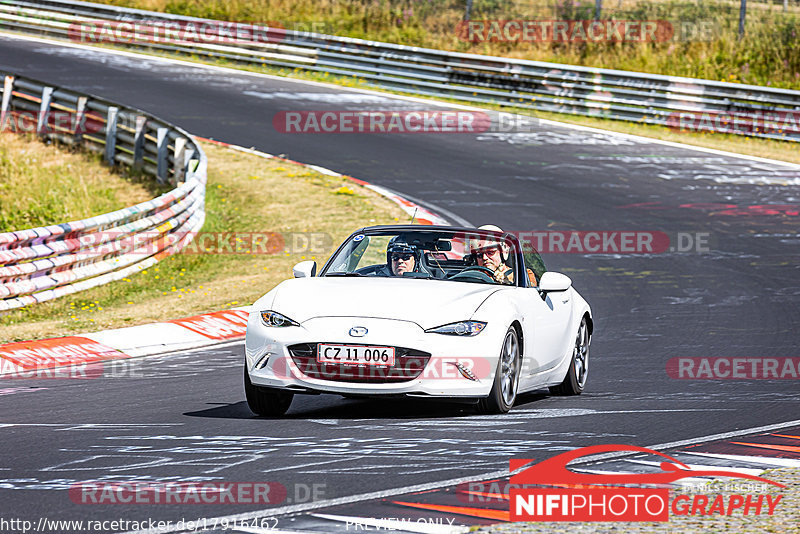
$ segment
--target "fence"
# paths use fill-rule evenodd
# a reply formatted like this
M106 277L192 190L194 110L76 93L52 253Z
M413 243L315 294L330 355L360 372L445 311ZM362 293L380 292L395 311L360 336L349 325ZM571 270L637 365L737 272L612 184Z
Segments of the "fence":
M156 177L159 182L174 185L174 189L152 200L113 212L81 220L26 230L0 233L0 312L52 299L120 279L152 265L161 259L182 249L202 226L205 215L204 207L207 160L201 148L185 131L135 109L127 108L99 98L48 85L37 80L0 72L3 79L0 130L20 129L81 148L101 153L108 164L126 166Z
M0 6L0 27L15 31L76 40L89 40L116 32L126 46L274 67L355 77L377 87L401 92L456 99L462 101L680 127L686 122L693 130L718 131L765 138L800 141L800 91L731 83L450 52L273 28L249 28L249 35L211 42L196 31L230 23L82 2L59 0L21 0ZM161 39L163 27L181 30L191 27L193 32L173 32L173 38Z

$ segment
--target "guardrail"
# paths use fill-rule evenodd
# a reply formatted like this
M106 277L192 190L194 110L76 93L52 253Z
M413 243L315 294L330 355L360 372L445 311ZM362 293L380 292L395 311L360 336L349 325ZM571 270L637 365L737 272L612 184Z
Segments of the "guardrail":
M695 130L720 132L800 142L800 91L714 81L450 52L348 38L261 27L256 39L237 36L217 42L201 37L202 33L174 32L172 39L154 39L164 30L158 25L175 28L192 26L197 30L231 23L97 4L64 0L14 0L13 4L0 4L0 28L78 41L86 39L85 29L93 22L116 21L109 33L98 33L101 41L128 27L131 33L128 46L269 66L328 73L359 78L374 86L403 92L479 103L614 119L681 128L685 123ZM139 22L138 37L133 33L133 22Z
M189 243L203 224L207 159L200 146L183 130L138 110L117 105L109 101L0 71L3 82L0 112L0 130L29 131L38 135L102 154L107 164L128 166L176 187L155 199L113 212L77 221L0 234L0 312L52 299L120 279L147 268L166 256L176 253Z

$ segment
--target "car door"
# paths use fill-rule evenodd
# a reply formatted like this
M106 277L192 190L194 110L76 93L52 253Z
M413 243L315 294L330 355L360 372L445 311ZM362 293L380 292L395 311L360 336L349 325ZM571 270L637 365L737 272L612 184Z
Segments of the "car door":
M524 314L523 324L525 344L524 343L523 377L533 377L556 367L574 341L570 328L572 314L573 292L571 288L563 292L553 292L542 296L536 288L517 288L521 309Z
M534 377L556 367L572 343L571 326L572 311L574 296L572 287L563 292L554 292L543 296L535 287L519 288L518 292L525 317L525 354L522 377ZM526 270L532 271L537 282L547 270L541 257L531 244L525 243L523 247L522 259Z

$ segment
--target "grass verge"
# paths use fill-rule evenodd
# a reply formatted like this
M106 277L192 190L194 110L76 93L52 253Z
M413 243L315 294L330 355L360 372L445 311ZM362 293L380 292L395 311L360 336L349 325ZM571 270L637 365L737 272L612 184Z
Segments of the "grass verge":
M250 304L281 281L291 277L291 266L300 261L311 258L321 264L333 250L311 252L303 248L305 242L301 237L294 246L274 254L251 254L242 249L237 252L181 254L167 258L153 267L123 280L52 301L9 312L0 317L0 343L66 335L184 317L195 314ZM206 206L207 216L203 232L230 234L234 232L277 232L285 234L287 245L293 244L292 234L307 232L327 234L332 244L337 245L356 228L367 225L408 222L409 217L393 202L344 178L330 177L300 166L273 159L266 159L208 143L201 143L209 158ZM42 146L43 152L52 149Z
M330 34L413 46L552 62L800 89L800 48L796 45L800 30L800 4L792 0L786 12L779 3L748 2L744 38L739 38L739 0L613 0L602 3L601 20L632 21L658 21L671 30L654 42L576 39L556 40L551 38L537 39L468 39L468 35L458 29L466 14L464 0L213 0L99 0L104 3L183 15L229 21L276 22L287 29ZM593 21L596 2L564 0L473 0L470 16L471 21L524 20Z
M148 200L158 192L153 180L127 179L100 164L101 156L90 156L72 151L63 146L47 147L34 137L4 133L0 135L0 232L7 232L77 220L105 213Z

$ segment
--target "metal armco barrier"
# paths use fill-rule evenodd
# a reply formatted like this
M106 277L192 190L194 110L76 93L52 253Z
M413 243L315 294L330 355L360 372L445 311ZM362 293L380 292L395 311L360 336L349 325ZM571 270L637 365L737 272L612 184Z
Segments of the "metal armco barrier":
M231 23L91 3L62 0L15 0L11 3L0 3L0 29L85 42L93 40L81 33L82 24L105 21L145 23L144 33L125 46L167 51L269 66L329 73L360 78L373 86L409 93L467 101L676 127L687 125L694 130L719 132L800 142L800 91L731 83L450 52L273 28L265 30L260 39L235 38L221 42L184 35L170 39L147 39L146 22L181 25L202 29L206 25Z
M203 225L207 161L203 150L185 131L138 110L117 105L103 99L48 85L40 81L0 72L3 82L0 112L0 131L28 132L102 154L107 164L128 166L156 177L159 182L172 184L174 189L152 200L113 212L77 221L0 234L0 312L52 299L120 279L147 268L163 258L181 250Z

